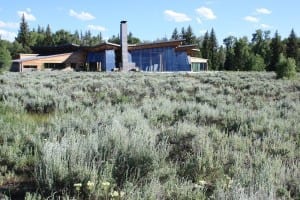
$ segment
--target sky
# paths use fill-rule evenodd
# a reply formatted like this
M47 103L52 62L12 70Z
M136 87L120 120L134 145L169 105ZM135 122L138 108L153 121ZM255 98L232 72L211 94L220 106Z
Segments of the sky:
M250 41L252 36L256 29L270 30L272 37L276 30L284 38L288 37L292 29L300 37L300 0L287 0L283 1L277 0L125 0L111 0L107 1L85 0L53 0L49 1L33 0L0 0L0 34L2 39L13 41L18 32L20 24L20 17L24 14L25 18L29 25L30 29L37 29L38 25L46 28L49 23L52 32L62 29L72 32L76 30L84 32L89 30L95 35L101 32L104 39L108 39L113 35L119 35L119 25L120 21L124 20L128 21L128 30L143 41L153 41L165 37L170 38L173 31L176 27L180 31L182 27L186 28L190 25L196 36L203 36L205 32L214 29L220 45L225 37L231 36L240 37L247 36Z

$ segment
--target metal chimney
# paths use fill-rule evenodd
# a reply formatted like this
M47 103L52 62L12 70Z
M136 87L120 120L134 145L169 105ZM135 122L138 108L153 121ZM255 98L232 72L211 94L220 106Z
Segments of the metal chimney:
M122 71L127 71L130 69L126 69L129 67L128 58L128 53L127 30L127 21L121 21L120 24L120 34L121 52L121 65Z

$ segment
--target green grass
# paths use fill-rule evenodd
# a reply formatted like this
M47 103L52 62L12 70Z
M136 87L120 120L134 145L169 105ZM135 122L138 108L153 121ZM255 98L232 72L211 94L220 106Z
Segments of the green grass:
M148 73L83 73L36 72L34 73L7 73L0 75L0 192L12 198L24 195L27 199L56 198L100 199L300 199L300 168L299 164L300 152L300 76L292 80L277 80L275 73L217 72L197 73L168 73L164 74ZM73 187L76 183L81 183L81 187ZM18 185L17 189L10 185Z

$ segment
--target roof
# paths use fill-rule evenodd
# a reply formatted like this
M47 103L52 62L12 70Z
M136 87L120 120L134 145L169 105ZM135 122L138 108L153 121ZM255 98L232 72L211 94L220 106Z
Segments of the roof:
M197 48L197 45L195 44L191 44L193 45L181 45L177 47L176 48L177 51L181 51L192 50Z
M153 48L170 47L175 47L181 45L184 40L182 39L180 40L175 40L159 42L147 43L132 45L128 45L128 49L129 51L131 50L146 49Z
M191 63L207 63L208 59L201 58L197 57L189 57Z
M120 45L118 44L107 42L103 42L105 43L101 43L93 46L83 46L80 48L86 51L97 51L106 50L110 50L114 49L115 50L120 48Z
M68 53L72 52L77 51L80 49L80 45L75 44L71 43L73 44L68 44L56 46L47 46L31 47L32 51L41 55L48 55L57 54Z
M28 61L43 59L47 58L51 58L65 55L69 54L71 53L62 53L64 54L59 54L44 56L35 56L27 57L19 59L12 60L12 62L19 62L17 63Z
M93 46L82 46L75 44L69 44L57 46L32 47L32 50L40 55L49 55L67 53L73 52L77 51L82 50L90 52L108 50L117 50L121 48L120 44L117 44L108 42L104 42ZM154 48L171 47L175 47L177 51L190 51L194 50L197 46L198 45L182 45L182 42L186 40L182 39L178 39L180 40L174 40L158 42L146 43L130 45L128 45L128 49L129 51L136 50Z

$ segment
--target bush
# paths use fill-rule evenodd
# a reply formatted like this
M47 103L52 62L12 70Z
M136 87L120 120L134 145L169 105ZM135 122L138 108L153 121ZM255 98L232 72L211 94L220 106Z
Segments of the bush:
M285 78L290 79L296 76L296 61L292 58L285 58L281 53L279 63L277 64L276 69L277 78Z
M134 155L128 152L122 152L120 151L117 156L112 173L113 178L116 180L118 187L122 187L125 182L128 181L136 180L140 180L146 177L149 172L153 171L154 167L153 164L153 160L150 156L145 154L146 155L140 154L142 155Z

